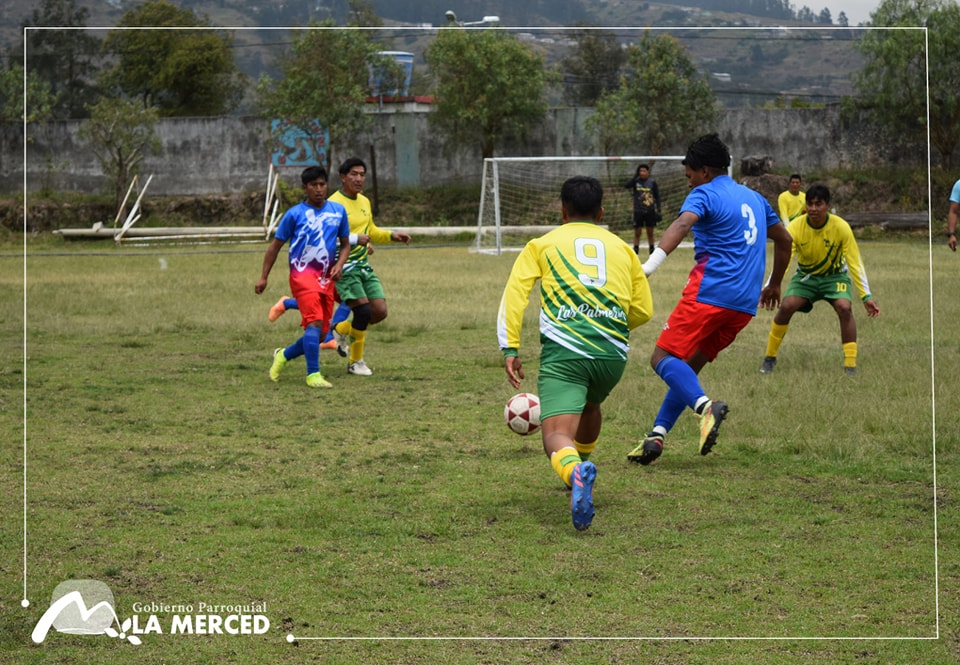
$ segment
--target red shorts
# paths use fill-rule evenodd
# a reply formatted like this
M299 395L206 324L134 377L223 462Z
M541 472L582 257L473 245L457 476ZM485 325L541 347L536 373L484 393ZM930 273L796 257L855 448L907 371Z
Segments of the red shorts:
M330 320L333 314L335 302L335 290L333 281L326 278L318 278L317 274L291 272L289 282L292 296L297 300L297 305L301 315L301 327L305 328L310 324L316 322L322 322L322 335L327 335Z
M692 273L680 301L670 315L655 345L681 360L688 360L697 350L701 351L711 363L722 350L731 344L739 333L753 319L752 315L743 312L702 303L695 300L699 286L699 282Z

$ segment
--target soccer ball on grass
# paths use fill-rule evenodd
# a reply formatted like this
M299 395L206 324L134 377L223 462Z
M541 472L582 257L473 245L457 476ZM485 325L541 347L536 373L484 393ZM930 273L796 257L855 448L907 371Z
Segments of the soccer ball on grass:
M504 409L504 416L508 427L514 432L520 435L526 435L536 432L540 426L540 403L537 395L530 393L519 393L509 398Z

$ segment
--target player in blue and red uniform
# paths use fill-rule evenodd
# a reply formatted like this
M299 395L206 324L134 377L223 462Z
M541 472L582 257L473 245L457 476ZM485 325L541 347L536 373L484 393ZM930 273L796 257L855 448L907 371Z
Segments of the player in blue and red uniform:
M660 456L666 436L686 407L692 408L701 420L699 452L707 455L716 442L719 429L729 410L726 403L708 398L698 379L700 370L730 344L756 313L758 302L768 308L776 307L780 300L780 284L790 259L791 239L775 211L760 194L733 181L726 173L731 161L729 150L715 133L698 138L689 146L683 162L691 191L685 200L678 217L665 231L658 246L643 267L647 275L652 275L692 228L696 261L678 304L668 318L651 357L651 366L669 387L655 420L654 427L627 457L631 461L648 464ZM774 262L768 285L763 287L767 237L775 243Z
M321 166L305 168L301 175L306 200L286 211L278 226L276 233L264 256L261 276L254 288L257 295L265 291L269 274L283 245L289 241L289 286L301 313L304 335L285 349L276 349L269 373L271 380L276 381L288 361L301 355L305 357L307 368L306 384L310 387L332 387L321 375L319 361L320 340L327 334L335 298L334 284L340 277L350 250L349 236L350 230L346 209L340 204L327 200L327 173Z

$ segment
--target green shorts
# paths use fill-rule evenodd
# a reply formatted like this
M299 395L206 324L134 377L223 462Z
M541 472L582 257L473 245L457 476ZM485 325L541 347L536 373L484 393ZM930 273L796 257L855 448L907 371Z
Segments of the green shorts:
M574 359L540 365L538 376L538 394L541 406L540 416L542 420L552 416L574 413L581 413L587 402L599 404L604 401L622 377L627 360L609 359L600 360Z
M830 275L822 275L802 274L798 272L793 277L783 297L796 296L809 300L807 304L798 309L802 312L810 312L815 302L819 300L829 300L844 299L852 301L851 295L852 283L848 273L841 273Z
M342 303L365 298L369 300L384 299L385 295L380 281L369 264L361 264L344 273L336 284L336 289Z

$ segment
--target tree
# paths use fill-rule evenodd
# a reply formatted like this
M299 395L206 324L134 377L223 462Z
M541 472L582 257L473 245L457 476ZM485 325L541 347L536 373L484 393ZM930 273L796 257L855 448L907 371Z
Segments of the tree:
M26 79L26 117L24 117L24 71L22 65L16 64L0 73L0 122L41 122L51 119L58 96L52 91L50 83L33 72L28 72Z
M695 67L686 51L673 36L662 34L653 36L647 31L640 41L628 48L626 65L618 88L603 95L596 107L596 113L587 120L588 126L599 134L602 151L608 154L622 153L626 148L655 155L683 140L712 131L716 122L717 104L707 80Z
M573 37L577 44L573 54L562 62L562 68L567 96L573 104L585 106L594 106L604 92L614 89L618 86L620 69L625 61L625 51L614 34L602 31L580 30L575 33Z
M102 41L83 30L90 11L85 7L77 8L73 0L43 0L41 6L33 10L31 18L23 23L25 37L18 46L10 51L11 62L23 65L24 44L26 49L28 77L45 81L55 99L51 112L53 118L62 119L83 118L88 116L87 107L97 96L95 81L98 70L97 59Z
M368 120L362 110L369 91L370 66L383 63L375 55L377 48L370 31L354 29L337 29L331 19L321 23L313 23L306 30L295 33L291 52L280 59L278 64L282 75L277 81L264 75L257 84L257 103L261 114L268 119L283 119L295 125L308 136L315 140L317 131L329 130L331 143L336 145L367 126Z
M117 55L117 64L104 76L104 83L130 98L139 98L145 108L155 107L161 116L198 116L221 115L228 113L239 105L246 85L246 78L239 70L232 55L233 37L212 29L207 17L199 17L191 10L178 8L165 0L149 0L125 13L115 30L111 30L104 43L105 49ZM197 28L171 31L172 27Z
M842 27L849 27L849 19L844 11L840 11L838 18L838 25Z
M919 143L926 143L928 103L929 96L930 139L948 169L952 166L952 156L960 140L960 99L957 94L960 84L960 59L956 55L960 50L960 8L955 3L938 0L884 0L871 16L873 26L901 27L905 28L928 26L927 35L920 29L869 30L857 46L867 59L863 71L853 79L860 98L855 103L865 109L878 124L906 137L912 137ZM927 83L927 62L937 70ZM925 38L929 45L929 53L925 53Z
M121 204L130 177L138 173L140 163L146 155L160 150L160 144L155 134L155 127L159 114L155 108L144 108L140 103L117 98L102 98L90 108L91 117L79 130L79 137L88 142L93 153L115 190L117 207Z
M437 101L436 109L430 116L430 123L447 138L449 144L472 144L480 146L483 158L493 157L497 146L510 136L522 136L545 116L547 107L543 97L547 79L543 58L506 31L488 30L471 30L450 27L440 30L434 42L428 47L425 55L434 77Z

